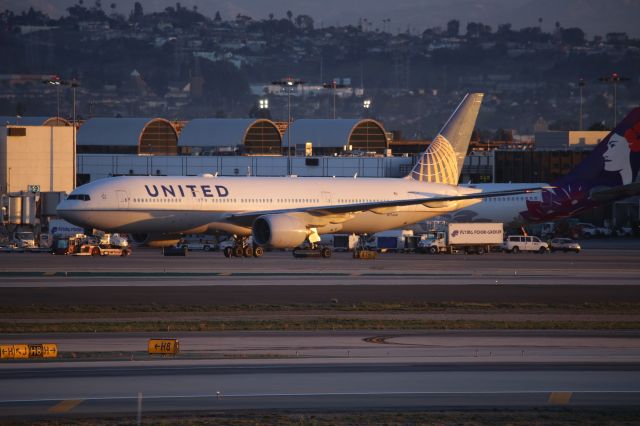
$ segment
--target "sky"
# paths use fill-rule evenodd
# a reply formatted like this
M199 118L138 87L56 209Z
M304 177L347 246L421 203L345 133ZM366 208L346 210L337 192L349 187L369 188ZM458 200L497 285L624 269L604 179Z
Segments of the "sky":
M266 18L272 12L276 18L284 18L288 9L295 15L304 14L312 15L317 27L336 25L357 24L359 20L365 18L373 24L371 28L401 33L410 30L413 34L421 33L424 29L437 26L446 27L447 20L460 19L462 32L469 21L482 22L496 28L501 23L512 23L514 29L529 26L537 26L540 17L544 31L552 31L557 21L564 28L577 26L583 29L588 37L614 32L626 32L631 36L640 38L640 0L394 0L283 0L181 0L181 4L186 7L197 6L200 12L211 17L219 10L225 20L242 13L257 19ZM65 14L65 9L78 0L1 0L0 9L7 8L19 12L31 6L56 17ZM145 12L157 11L176 4L174 0L141 0ZM115 3L118 12L128 15L135 0L102 0L103 7L108 11L111 3ZM93 5L95 0L84 0L84 5Z

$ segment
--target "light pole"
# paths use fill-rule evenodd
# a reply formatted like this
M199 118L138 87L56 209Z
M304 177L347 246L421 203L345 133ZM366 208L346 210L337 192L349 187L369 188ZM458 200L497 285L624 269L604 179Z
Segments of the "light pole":
M579 130L582 131L583 129L583 89L586 84L585 80L581 77L578 82L579 91L580 97L579 121Z
M69 81L63 80L58 76L53 76L48 80L43 81L44 84L56 85L57 108L56 125L60 125L60 86L62 85L71 87L72 91L72 123L73 127L72 131L73 145L73 188L75 188L77 183L76 176L77 159L76 158L76 132L77 128L76 109L76 90L80 83L75 78Z
M606 83L611 83L613 86L613 100L614 118L612 126L612 130L617 124L617 85L621 82L630 80L628 78L620 76L618 73L614 72L610 76L600 77L599 80Z
M330 83L325 83L324 82L323 87L327 89L332 89L333 95L333 119L336 119L336 89L339 88L343 88L347 86L344 84L339 84L335 79Z
M369 99L365 99L363 102L363 107L365 110L365 117L368 118L369 118L369 109L371 106L371 100Z
M43 82L43 83L56 86L56 98L57 104L56 102L57 107L56 116L56 121L57 125L59 123L60 113L60 101L59 92L60 86L62 82L59 76L54 75L50 79Z
M76 90L80 83L74 79L67 83L72 89L73 101L72 99L73 110L72 114L73 136L73 188L75 189L77 182L77 156L76 151L77 139L76 134L77 130L76 107Z
M291 90L296 86L304 84L304 81L302 80L295 79L291 77L287 77L287 78L280 80L272 82L273 84L282 86L287 92L288 106L287 131L287 175L291 175L291 163L290 138L291 131L290 127L291 123Z

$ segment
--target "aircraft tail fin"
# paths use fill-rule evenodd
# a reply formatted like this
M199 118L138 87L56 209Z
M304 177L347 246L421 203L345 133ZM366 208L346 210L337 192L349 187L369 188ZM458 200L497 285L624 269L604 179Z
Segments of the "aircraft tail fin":
M552 184L585 183L591 187L628 185L634 182L640 168L640 106L632 110L623 120L619 122L613 130L602 139L586 158L571 171Z
M452 115L433 141L419 159L407 177L409 179L433 183L443 183L457 185L472 134L484 94L480 93L470 93L465 96Z
M595 206L640 194L640 183L636 182L640 167L640 108L635 108L609 133L601 140L582 162L567 174L550 183L553 189L543 190L540 201L527 201L527 210L520 213L526 220L539 222L574 216L578 213Z

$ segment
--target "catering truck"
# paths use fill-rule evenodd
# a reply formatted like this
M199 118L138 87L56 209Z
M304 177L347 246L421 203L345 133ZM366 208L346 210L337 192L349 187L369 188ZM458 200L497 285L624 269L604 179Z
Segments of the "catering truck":
M453 253L458 252L482 254L491 251L491 247L499 247L503 241L503 223L449 223L439 230L433 231L422 238L418 243L418 248L420 252L433 254L444 253Z

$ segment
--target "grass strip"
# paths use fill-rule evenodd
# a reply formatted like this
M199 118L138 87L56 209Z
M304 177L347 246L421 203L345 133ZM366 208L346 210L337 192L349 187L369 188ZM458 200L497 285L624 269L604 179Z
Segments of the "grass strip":
M18 323L4 322L0 323L0 333L115 332L166 332L189 331L293 331L334 330L555 330L640 330L640 322L634 321L502 321L480 320L381 320L332 318L330 319L284 320L241 320L219 321L163 321L99 322L49 323Z
M365 312L385 312L389 311L412 312L441 312L470 311L485 312L498 311L503 314L507 311L547 311L595 313L609 312L613 313L634 312L640 312L640 303L598 303L564 304L502 303L431 302L425 303L408 302L392 303L363 302L350 304L340 303L335 298L326 303L316 304L284 304L280 305L264 304L247 304L227 305L205 304L158 304L108 305L54 305L42 304L20 305L0 305L0 315L79 313L164 313L168 312L199 313L230 312L278 312L315 310L320 311Z
M491 410L462 410L404 411L324 412L302 412L278 410L263 411L251 410L223 412L219 411L160 414L144 414L143 419L144 424L185 426L214 425L243 426L268 425L292 426L375 425L463 425L467 426L496 425L526 426L539 425L580 425L584 426L617 425L637 425L640 414L640 410L631 408L581 408L554 408ZM11 419L0 424L46 426L84 426L124 424L136 424L136 416L126 415L109 415L98 417L87 415L82 418L72 417L39 419Z

